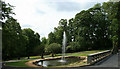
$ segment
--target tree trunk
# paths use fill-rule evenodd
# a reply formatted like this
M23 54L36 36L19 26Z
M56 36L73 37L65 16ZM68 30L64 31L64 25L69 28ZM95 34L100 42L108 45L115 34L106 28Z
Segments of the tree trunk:
M30 59L29 55L28 58L29 59Z
M18 57L18 60L20 60L20 57Z
M44 58L42 53L41 56L42 60Z
M52 57L54 57L54 54L52 52Z
M117 42L113 42L113 45L112 54L114 54L118 53L118 48L117 44L118 46Z

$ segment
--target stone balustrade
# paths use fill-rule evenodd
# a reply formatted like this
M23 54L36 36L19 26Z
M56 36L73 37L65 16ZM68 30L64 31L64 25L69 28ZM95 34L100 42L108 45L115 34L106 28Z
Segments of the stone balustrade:
M91 64L90 65L95 63L101 60L110 55L111 55L111 51L110 50L106 50L106 51L99 52L97 53L91 54L87 56L87 64Z

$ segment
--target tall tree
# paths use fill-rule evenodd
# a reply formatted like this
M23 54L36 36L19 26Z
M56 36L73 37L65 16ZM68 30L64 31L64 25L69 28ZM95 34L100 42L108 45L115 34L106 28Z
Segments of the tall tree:
M5 24L3 26L2 32L3 32L2 36L3 36L2 40L3 46L2 44L3 48L2 47L3 51L2 49L3 53L3 59L17 57L23 56L20 54L23 53L23 52L25 48L25 44L27 44L22 42L25 41L23 37L22 36L22 32L21 28L19 24L15 19L11 18L7 19L9 20L6 20ZM21 41L22 40L24 41Z
M74 30L73 22L74 24L74 19L72 18L70 19L69 20L68 27L67 32L68 30L68 36L67 34L68 38L67 42L68 40L68 43L73 41L74 39L74 34L72 33L76 32Z
M55 43L56 41L55 40L55 36L53 32L50 32L48 35L48 44Z
M32 55L33 55L33 50L36 46L40 45L40 36L37 32L36 34L32 29L28 28L27 29L23 29L22 31L23 35L26 35L24 36L28 37L28 44L26 46L26 54L28 57L29 60L30 57L28 56Z
M119 40L120 36L119 38L120 28L119 30L120 26L120 18L119 20L120 16L120 12L119 14L120 8L120 2L106 2L108 3L103 3L103 8L104 8L107 15L105 16L108 16L109 22L111 24L109 28L110 30L110 34L111 32L110 38L112 39L113 43L113 53L117 53L118 51L118 46L120 46L119 43L120 45L119 41L120 43L120 38Z

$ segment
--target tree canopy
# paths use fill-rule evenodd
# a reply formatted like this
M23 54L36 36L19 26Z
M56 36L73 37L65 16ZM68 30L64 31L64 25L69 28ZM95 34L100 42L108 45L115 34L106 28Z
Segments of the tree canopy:
M78 45L76 46L80 48L79 49L77 48L79 51L84 50L88 50L105 49L111 49L115 50L114 48L116 47L116 51L120 45L119 45L120 40L119 39L120 37L118 36L120 32L119 27L120 29L120 13L118 12L120 9L120 2L105 2L101 4L99 3L95 5L87 10L83 10L75 15L75 17L68 20L66 19L61 19L59 22L59 26L54 28L54 32L50 33L48 39L49 39L53 40L52 44L54 42L61 44L62 44L63 34L64 30L66 32L67 36L67 49L69 50L71 50L78 51L74 49L76 44ZM54 40L53 39L54 36Z

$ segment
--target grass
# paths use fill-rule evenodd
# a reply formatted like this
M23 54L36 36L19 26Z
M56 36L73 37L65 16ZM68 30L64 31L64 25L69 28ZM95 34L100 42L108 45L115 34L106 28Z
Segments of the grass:
M41 58L41 56L30 56L30 59L39 58ZM28 57L22 57L19 59L28 59ZM51 57L51 55L44 55L44 57ZM17 58L16 58L12 60L17 60Z
M87 53L83 54L79 54L67 55L70 56L86 56L90 54L94 54L92 53Z
M87 51L77 52L78 54L67 55L70 56L88 56L90 54L96 53L101 51L105 51L103 50L96 50L92 51Z
M67 56L86 56L90 54L92 54L97 52L104 51L104 50L94 50L94 51L81 51L81 52L75 52L75 53L66 53ZM25 64L27 62L32 60L23 60L23 61L17 61L17 62L9 62L9 63L6 63L6 66L13 66L13 67L30 67ZM71 66L82 65L86 64L86 62L74 63L73 64L70 64ZM40 58L40 56L30 56L30 58ZM51 57L51 55L46 55L44 57ZM56 54L56 56L61 56L62 54ZM21 59L27 59L27 57L22 57ZM64 67L64 66L60 66L60 67ZM68 64L67 66L69 66ZM31 59L34 60L34 59ZM66 65L65 65L66 66Z
M73 54L75 56L88 56L86 55L91 54L98 52L103 51L105 50L94 50L92 51L84 51L71 53L66 53L67 56L71 56L68 54ZM31 59L37 58L41 58L41 56L30 56ZM44 57L51 57L51 55L44 55ZM21 57L21 59L27 59L29 57ZM56 56L61 56L63 54L56 54ZM77 54L74 53L83 53L81 54L75 55ZM18 60L16 59L18 58L14 59L12 60ZM91 52L92 53L90 53L90 52Z
M25 63L31 60L26 60L24 61L12 62L6 63L6 66L19 67L30 67L25 64Z

